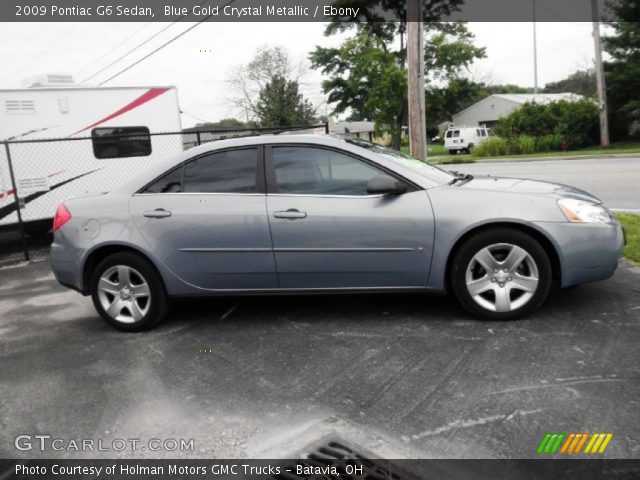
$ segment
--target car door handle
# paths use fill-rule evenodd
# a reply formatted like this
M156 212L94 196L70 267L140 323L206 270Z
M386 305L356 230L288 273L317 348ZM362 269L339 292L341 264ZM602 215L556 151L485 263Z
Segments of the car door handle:
M160 208L157 209L142 212L144 217L153 218L162 218L171 216L171 212Z
M290 209L286 211L277 211L273 213L274 218L295 219L302 219L307 217L307 212L301 212L296 209Z

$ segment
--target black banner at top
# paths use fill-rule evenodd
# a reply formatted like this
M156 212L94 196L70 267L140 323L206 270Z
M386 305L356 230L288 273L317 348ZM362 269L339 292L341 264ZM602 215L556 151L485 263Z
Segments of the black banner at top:
M1 0L0 5L0 22L173 22L177 21L194 22L315 22L339 21L350 22L370 22L419 21L418 16L406 18L406 1L398 0ZM615 21L615 10L611 8L615 3L626 4L633 0L406 0L424 3L422 20L432 22L438 21L523 22L560 22L591 21L598 18L604 21Z

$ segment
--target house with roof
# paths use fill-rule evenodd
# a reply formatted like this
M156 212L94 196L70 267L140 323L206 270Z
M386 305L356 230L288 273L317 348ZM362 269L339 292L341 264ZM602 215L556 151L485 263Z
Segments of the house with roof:
M523 105L528 102L549 103L562 100L571 101L576 101L584 98L580 95L572 93L539 93L537 94L493 94L485 98L465 109L453 115L452 118L454 125L466 125L470 126L483 125L490 128L495 126L500 118L508 115Z

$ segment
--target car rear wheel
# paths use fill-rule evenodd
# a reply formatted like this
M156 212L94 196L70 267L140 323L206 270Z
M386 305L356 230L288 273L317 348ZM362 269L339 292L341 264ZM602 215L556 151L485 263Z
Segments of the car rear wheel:
M91 277L90 284L90 291L95 308L105 321L116 328L125 331L139 331L147 329L155 325L165 317L168 307L167 298L161 278L155 269L148 261L132 253L125 252L114 254L106 258L98 264Z
M524 317L536 310L544 301L549 293L552 277L551 265L547 254L540 244L530 236L518 230L502 228L478 233L466 241L457 252L452 264L451 279L454 292L462 306L472 314L485 318L506 320Z

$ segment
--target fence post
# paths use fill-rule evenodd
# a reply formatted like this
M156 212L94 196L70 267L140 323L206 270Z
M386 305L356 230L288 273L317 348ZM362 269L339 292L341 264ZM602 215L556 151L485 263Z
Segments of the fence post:
M325 134L329 134L330 132L329 126L329 122L327 121L324 126L325 126Z
M201 138L200 131L198 131L196 132L197 138L197 144L198 146L201 145Z
M25 261L29 261L29 252L27 244L24 230L24 226L22 218L21 211L19 196L14 174L10 152L9 143L5 141L4 143L12 186L14 193L14 197L16 209L20 232L21 240L24 252Z

